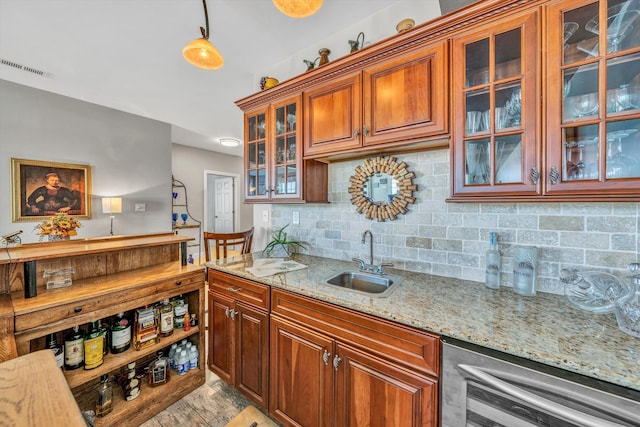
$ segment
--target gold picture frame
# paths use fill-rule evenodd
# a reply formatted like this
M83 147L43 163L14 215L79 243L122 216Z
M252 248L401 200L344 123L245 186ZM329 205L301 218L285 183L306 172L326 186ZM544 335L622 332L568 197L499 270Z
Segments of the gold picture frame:
M51 162L11 158L12 222L31 222L42 221L57 213L62 212L80 219L90 219L92 214L91 193L91 167L87 165Z

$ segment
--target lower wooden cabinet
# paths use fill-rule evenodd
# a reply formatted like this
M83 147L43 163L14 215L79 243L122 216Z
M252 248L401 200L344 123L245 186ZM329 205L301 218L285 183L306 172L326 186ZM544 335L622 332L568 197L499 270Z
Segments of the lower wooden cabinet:
M223 278L212 274L209 279L211 289L216 289L222 287L227 290L230 288L236 290L237 298L232 298L214 290L209 291L209 348L208 367L226 381L235 387L256 403L264 408L268 408L268 373L269 349L269 316L267 311L256 307L243 301L242 286L230 277Z
M407 328L280 290L272 290L270 386L270 413L285 426L328 426L435 427L438 421L438 359L431 356L439 354L438 338L426 333ZM402 358L381 356L375 348L384 348L382 340L387 341L389 328L394 329L396 339L405 342L402 346L406 353L423 354L425 360L433 360L433 366L414 366L410 355L403 363ZM350 332L360 336L365 344L349 339ZM324 322L334 325L333 332L321 327ZM308 316L315 311L318 318Z

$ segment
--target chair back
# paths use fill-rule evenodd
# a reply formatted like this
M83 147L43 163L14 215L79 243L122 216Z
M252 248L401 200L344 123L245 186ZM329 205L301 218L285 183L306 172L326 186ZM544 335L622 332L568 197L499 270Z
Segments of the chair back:
M226 233L217 233L203 232L206 262L214 259L226 258L229 256L244 254L251 252L254 230L254 226L250 229L242 232ZM215 246L215 255L212 251Z

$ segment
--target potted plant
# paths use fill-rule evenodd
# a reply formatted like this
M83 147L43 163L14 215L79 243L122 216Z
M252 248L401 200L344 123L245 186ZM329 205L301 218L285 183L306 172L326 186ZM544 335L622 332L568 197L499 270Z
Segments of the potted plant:
M285 229L290 224L288 224L276 230L271 239L263 250L263 255L270 257L286 257L295 255L298 249L306 249L306 246L301 242L288 239Z

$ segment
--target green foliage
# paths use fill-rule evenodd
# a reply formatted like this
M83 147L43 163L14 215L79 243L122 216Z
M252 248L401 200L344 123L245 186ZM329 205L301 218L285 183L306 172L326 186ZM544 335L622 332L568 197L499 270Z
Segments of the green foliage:
M284 248L288 255L291 255L291 251L295 252L299 249L305 249L306 251L306 246L301 242L293 240L288 240L287 233L285 229L290 224L287 224L281 228L276 230L273 235L271 239L263 250L263 254L266 256L270 256L277 247L280 246Z

